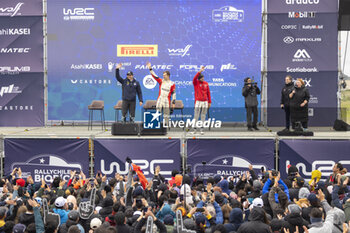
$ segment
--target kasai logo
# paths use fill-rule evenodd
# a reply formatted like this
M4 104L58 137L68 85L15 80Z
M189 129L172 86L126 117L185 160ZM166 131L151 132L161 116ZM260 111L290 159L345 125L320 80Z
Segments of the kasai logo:
M283 43L290 44L294 42L294 38L290 36L285 36L287 37L284 37L283 41L285 42Z
M63 15L64 15L63 19L66 21L71 21L69 20L75 21L79 20L84 21L89 21L94 20L95 15L94 10L94 8L75 8L69 9L63 8Z
M148 75L144 77L143 82L144 87L148 89L153 89L157 84L153 77L150 75Z
M14 16L21 15L21 13L19 13L19 11L21 7L24 3L23 2L19 2L15 7L12 7L0 8L0 16L8 16L12 17Z
M244 12L243 10L239 10L234 7L230 6L225 6L218 9L216 9L212 11L212 20L215 22L243 22L244 20Z
M214 157L216 158L206 163L205 168L203 168L203 163L197 163L193 165L194 176L200 175L204 174L204 177L214 176L216 174L224 176L231 176L235 177L239 176L243 174L247 171L250 164L252 164L254 170L258 173L262 166L267 171L267 166L263 164L254 164L246 159L236 155L221 155L223 156Z
M11 165L11 170L18 167L21 167L24 178L28 177L30 174L33 178L34 182L40 182L43 178L47 182L51 183L55 177L60 177L65 180L68 180L70 177L70 171L75 170L79 171L83 169L80 163L69 163L62 158L56 155L46 154L37 155L25 162L16 162Z
M188 45L184 48L174 49L168 49L168 51L170 56L179 56L183 57L185 56L189 56L190 54L188 53L190 48L192 47L192 45Z

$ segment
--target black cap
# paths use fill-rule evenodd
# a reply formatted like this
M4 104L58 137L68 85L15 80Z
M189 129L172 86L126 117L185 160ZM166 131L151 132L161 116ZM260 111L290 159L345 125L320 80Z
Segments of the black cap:
M128 71L127 76L132 75L133 75L133 72L132 71Z
M75 210L73 210L68 213L68 218L73 221L77 221L79 217L79 212Z

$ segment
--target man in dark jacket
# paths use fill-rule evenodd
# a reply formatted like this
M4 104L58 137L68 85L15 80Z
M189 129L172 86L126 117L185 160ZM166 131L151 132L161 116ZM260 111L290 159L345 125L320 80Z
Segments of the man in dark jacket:
M282 89L281 94L281 108L284 109L285 113L286 128L283 130L288 131L289 131L290 125L290 100L289 95L293 90L294 86L292 81L292 77L289 75L288 74L285 78L285 85Z
M132 228L129 227L126 223L126 218L124 213L122 212L117 212L115 215L116 228L118 233L127 233L132 232Z
M251 221L243 223L239 228L237 232L238 233L271 233L271 231L269 225L266 224L267 220L267 218L264 210L260 207L254 207L251 212L249 217L251 220Z
M136 101L136 94L137 94L139 101L141 107L143 103L142 92L140 84L135 78L134 80L133 72L131 71L130 70L127 74L127 78L125 79L122 78L119 73L119 69L123 66L120 62L116 67L116 77L117 81L121 83L122 87L122 102L123 100L122 109L122 121L126 123L126 116L129 111L130 118L130 122L134 122L135 115Z
M256 83L252 83L252 80L248 77L244 79L244 86L242 90L242 94L245 98L245 103L247 122L247 126L249 131L253 131L252 127L256 130L260 130L257 127L258 110L257 108L258 104L257 95L261 94L260 93L260 90ZM251 119L253 113L253 123L252 125Z

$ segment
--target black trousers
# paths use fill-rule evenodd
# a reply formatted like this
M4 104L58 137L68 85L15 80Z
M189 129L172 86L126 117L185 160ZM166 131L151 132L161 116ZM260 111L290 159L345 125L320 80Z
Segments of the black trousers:
M258 111L257 106L252 106L254 107L246 107L246 112L247 124L248 128L255 127L257 126ZM252 121L252 113L253 115L253 124Z
M290 112L290 108L289 106L285 106L284 108L285 114L285 118L286 128L289 129L290 127L290 118L291 120Z
M123 121L126 120L127 113L129 112L130 118L130 120L134 120L135 116L136 102L137 101L133 101L123 100L122 105L122 119Z

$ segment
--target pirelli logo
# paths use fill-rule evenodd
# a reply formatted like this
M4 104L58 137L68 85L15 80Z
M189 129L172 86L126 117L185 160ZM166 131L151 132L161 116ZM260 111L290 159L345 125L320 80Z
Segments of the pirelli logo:
M158 45L117 45L117 56L120 57L157 57L158 55Z

